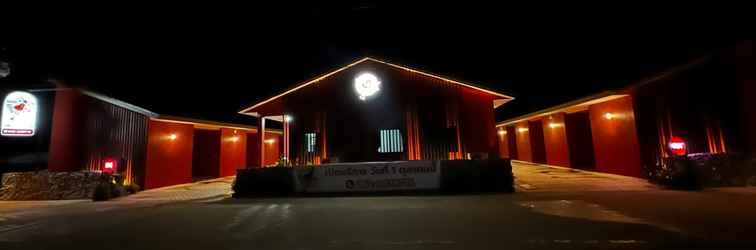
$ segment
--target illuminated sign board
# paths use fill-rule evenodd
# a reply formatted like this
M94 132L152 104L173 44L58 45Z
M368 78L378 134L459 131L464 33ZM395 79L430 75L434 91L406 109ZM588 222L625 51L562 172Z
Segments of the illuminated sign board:
M8 94L4 99L2 105L2 114L0 128L0 136L25 137L33 136L35 133L38 108L37 100L31 93L20 91L16 91Z

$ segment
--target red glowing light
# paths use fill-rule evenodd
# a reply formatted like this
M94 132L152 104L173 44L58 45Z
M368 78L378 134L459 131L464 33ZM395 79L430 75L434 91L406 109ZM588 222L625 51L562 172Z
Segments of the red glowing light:
M687 154L687 147L686 143L683 139L679 137L674 136L670 138L670 140L668 146L670 150L673 155L682 156Z
M113 159L109 159L105 160L103 165L102 172L107 173L114 173L117 169L117 164L115 160Z

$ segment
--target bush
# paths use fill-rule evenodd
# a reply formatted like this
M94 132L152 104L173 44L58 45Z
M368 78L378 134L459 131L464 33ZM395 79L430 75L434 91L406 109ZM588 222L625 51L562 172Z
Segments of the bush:
M271 167L269 168L241 169L237 171L237 175L232 187L234 193L234 197L274 196L291 195L295 193L294 187L294 183L292 174L293 168L285 167Z
M100 182L96 187L93 194L93 201L104 201L108 200L113 197L112 196L112 183L106 182Z
M441 161L442 174L441 187L441 191L449 193L484 192L514 192L514 178L510 161L506 159L490 158L487 160L455 160Z
M735 153L715 154L702 153L679 157L670 157L663 159L661 164L656 166L654 170L649 173L650 181L662 185L675 189L692 190L696 190L706 187L733 186L743 186L748 185L756 179L756 164L743 155Z
M670 175L669 185L671 188L685 190L700 190L703 186L703 177L700 170L693 161L692 161L687 157L671 157L667 159L670 172L669 177Z
M141 188L138 184L134 183L125 186L125 189L128 194L134 194L140 191L141 189Z

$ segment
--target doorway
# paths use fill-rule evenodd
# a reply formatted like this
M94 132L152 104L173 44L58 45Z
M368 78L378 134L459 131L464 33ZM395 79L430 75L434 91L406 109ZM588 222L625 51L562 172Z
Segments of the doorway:
M595 169L595 159L590 120L588 111L580 111L582 112L569 113L565 115L565 125L568 145L569 149L570 165L574 168L589 170Z

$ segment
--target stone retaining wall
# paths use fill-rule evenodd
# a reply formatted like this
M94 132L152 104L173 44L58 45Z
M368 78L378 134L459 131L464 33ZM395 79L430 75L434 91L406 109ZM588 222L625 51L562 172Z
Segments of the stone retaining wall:
M2 175L2 187L0 187L0 200L53 200L76 199L91 199L96 186L104 177L101 173L88 171L66 172L49 172L47 170L34 172L20 172L6 173Z

